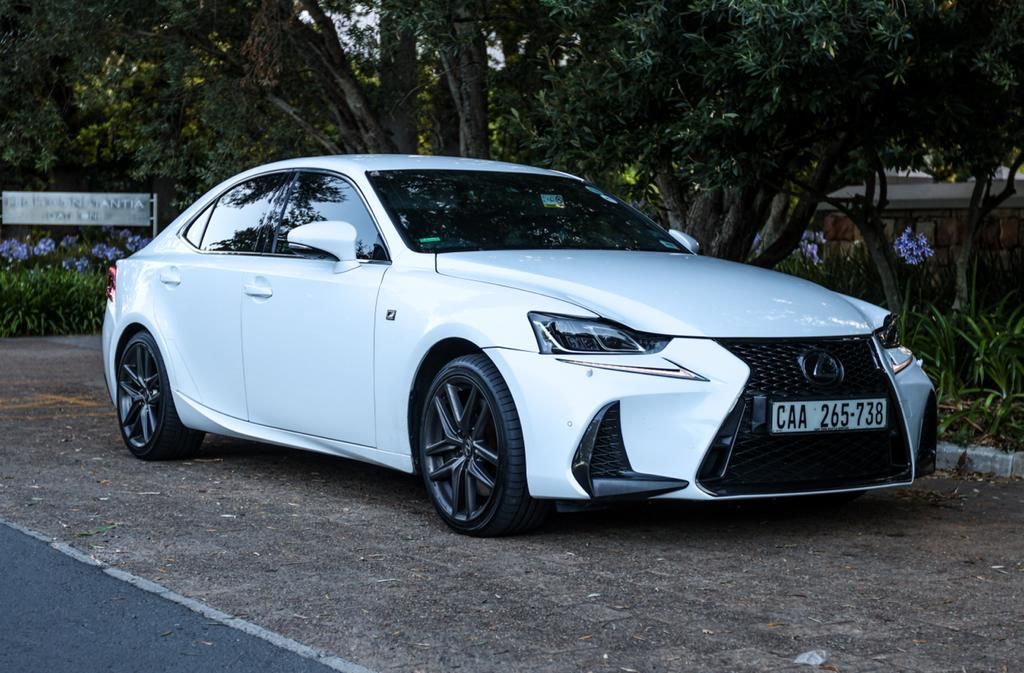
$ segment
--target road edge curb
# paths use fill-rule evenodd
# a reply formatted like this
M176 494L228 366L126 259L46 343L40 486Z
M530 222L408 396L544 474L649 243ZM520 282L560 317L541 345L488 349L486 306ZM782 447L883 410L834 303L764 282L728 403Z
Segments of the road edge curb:
M309 646L248 621L228 614L199 601L177 593L157 583L104 563L64 542L1 517L0 524L40 541L57 551L77 561L94 567L111 577L180 605L207 618L255 637L305 658L310 659L342 673L375 673L368 668L340 657L332 653Z
M1003 477L1024 477L1024 456L1020 452L1012 453L997 448L974 445L961 446L950 442L940 441L937 446L936 465L938 469L963 471L976 474Z

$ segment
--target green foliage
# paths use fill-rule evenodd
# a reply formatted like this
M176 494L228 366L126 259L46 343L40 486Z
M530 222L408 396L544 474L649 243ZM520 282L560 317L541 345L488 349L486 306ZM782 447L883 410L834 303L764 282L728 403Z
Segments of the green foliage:
M0 337L56 335L91 333L98 331L101 325L105 300L105 275L97 273L81 273L61 268L42 267L22 270L0 270Z
M945 435L962 442L981 439L1018 449L1024 448L1024 307L1014 294L991 307L982 310L973 305L961 311L943 312L932 306L929 310L911 312L904 316L903 323L906 344L925 362L926 369L935 378L942 414L940 429Z

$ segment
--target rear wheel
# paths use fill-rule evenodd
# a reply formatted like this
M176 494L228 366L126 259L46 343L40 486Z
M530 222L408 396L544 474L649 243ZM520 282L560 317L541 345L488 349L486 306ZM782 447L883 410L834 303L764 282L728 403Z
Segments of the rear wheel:
M203 433L186 428L179 419L170 390L167 372L155 341L149 333L143 331L132 336L122 351L117 368L117 409L120 430L125 444L136 457L147 460L163 460L188 457L196 453L203 438Z
M440 370L429 389L422 405L418 449L420 470L436 510L449 526L460 533L477 536L498 536L525 532L541 525L550 508L548 503L531 498L527 488L524 445L520 423L510 392L496 368L486 355L476 354L456 358Z

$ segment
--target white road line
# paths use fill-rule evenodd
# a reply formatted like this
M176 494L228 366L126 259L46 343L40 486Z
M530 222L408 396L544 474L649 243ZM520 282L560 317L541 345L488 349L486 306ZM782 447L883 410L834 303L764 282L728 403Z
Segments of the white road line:
M159 584L105 564L65 543L55 541L50 537L0 517L0 524L48 544L52 548L78 561L101 569L105 574L143 590L179 604L207 618L268 642L276 646L317 662L342 673L373 673L371 670L326 651L314 648L240 618L232 616L203 603L174 592Z

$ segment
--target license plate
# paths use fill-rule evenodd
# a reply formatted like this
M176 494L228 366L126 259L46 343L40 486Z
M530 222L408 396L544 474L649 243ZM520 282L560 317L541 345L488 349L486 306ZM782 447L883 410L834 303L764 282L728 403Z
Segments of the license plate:
M873 430L887 427L887 399L872 399L817 400L809 401L779 401L771 403L770 422L770 434L840 431Z

